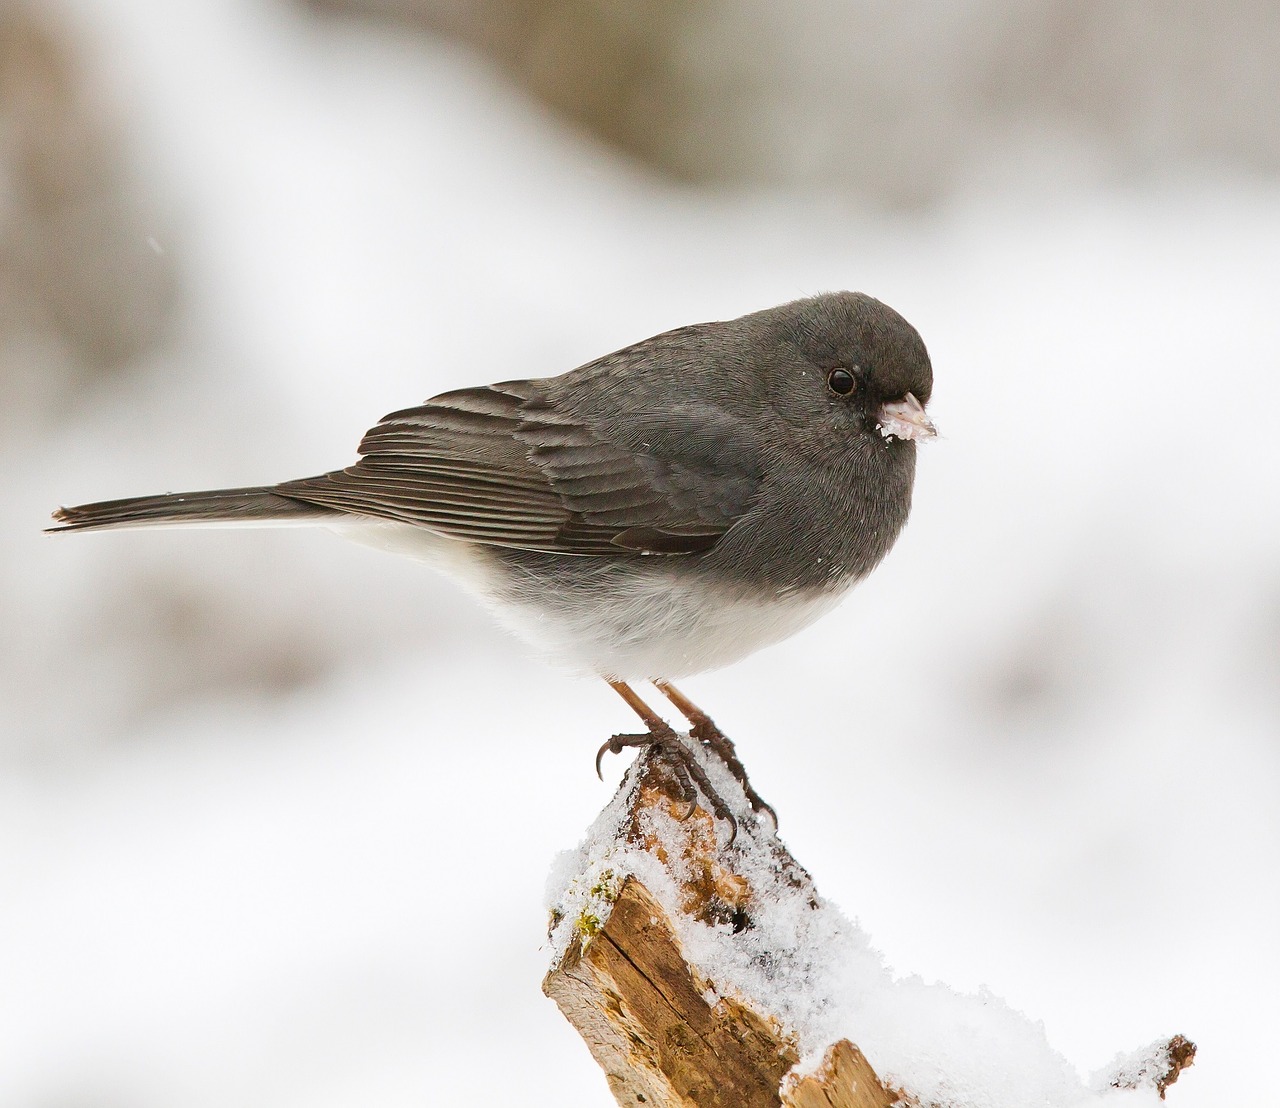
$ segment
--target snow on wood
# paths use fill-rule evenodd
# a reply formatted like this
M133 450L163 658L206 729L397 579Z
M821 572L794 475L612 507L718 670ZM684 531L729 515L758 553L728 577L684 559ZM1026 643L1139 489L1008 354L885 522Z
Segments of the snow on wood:
M585 1040L620 1105L665 1108L1012 1108L1071 1108L1155 1104L1194 1056L1195 1046L1180 1036L1119 1058L1088 1085L1049 1045L1041 1028L988 993L972 996L891 974L863 932L819 896L808 873L790 854L767 819L752 812L737 781L717 758L691 739L687 745L738 819L736 836L700 802L690 814L668 755L651 749L640 756L580 847L563 855L550 882L552 966L542 986Z
M687 1105L755 1108L778 1104L778 1084L798 1060L795 1044L778 1025L739 1003L708 996L706 986L683 959L681 947L662 908L638 881L627 879L604 926L587 944L573 944L543 986L582 1035L605 1074L619 1104Z
M1096 1089L1155 1089L1163 1100L1167 1089L1176 1081L1183 1070L1193 1064L1197 1048L1195 1044L1180 1034L1168 1040L1159 1040L1137 1051L1117 1056L1110 1065L1094 1078L1093 1084Z

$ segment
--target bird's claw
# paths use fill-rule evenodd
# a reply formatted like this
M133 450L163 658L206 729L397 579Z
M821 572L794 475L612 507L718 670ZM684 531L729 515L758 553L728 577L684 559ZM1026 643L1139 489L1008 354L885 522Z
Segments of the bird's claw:
M700 794L705 798L713 817L727 822L730 832L726 847L733 846L737 832L737 821L723 799L717 791L702 766L670 728L664 731L653 731L641 734L616 734L600 746L595 757L595 766L598 777L602 777L602 760L606 753L619 754L623 749L641 747L656 747L667 755L665 763L670 769L679 790L679 799L687 805L685 811L676 818L683 822L691 818L698 807Z
M623 749L647 746L664 741L667 736L651 733L640 734L615 734L600 747L595 758L595 769L599 779L603 781L602 770L602 759L606 753L617 754L621 753Z
M775 831L779 825L776 812L752 787L732 741L719 729L709 717L703 715L691 729L690 735L715 753L737 780L754 813L767 813Z

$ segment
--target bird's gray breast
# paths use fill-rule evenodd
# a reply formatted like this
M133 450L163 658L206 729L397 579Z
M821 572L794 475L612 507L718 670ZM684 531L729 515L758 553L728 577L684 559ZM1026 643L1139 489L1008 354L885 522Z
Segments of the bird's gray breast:
M735 582L763 593L802 593L843 587L866 576L887 555L905 525L910 510L915 463L914 443L890 444L867 437L846 452L834 452L825 464L814 464L813 458L784 458L771 466L755 505L704 557L704 572L718 580Z

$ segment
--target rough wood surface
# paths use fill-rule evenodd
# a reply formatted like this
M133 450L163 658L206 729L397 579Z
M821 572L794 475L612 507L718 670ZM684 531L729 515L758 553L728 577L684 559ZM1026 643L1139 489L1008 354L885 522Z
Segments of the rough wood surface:
M781 1102L786 1108L890 1108L900 1100L898 1095L885 1089L862 1052L847 1040L842 1040L829 1049L823 1064L817 1073L800 1079L784 1092Z
M1169 1042L1166 1049L1168 1064L1163 1074L1158 1076L1156 1086L1161 1099L1165 1099L1167 1089L1176 1082L1182 1071L1194 1064L1197 1048L1195 1043L1181 1035L1175 1035Z
M619 1105L644 1104L677 1108L777 1108L779 1083L798 1058L793 1042L750 1010L730 1001L719 1000L714 1007L704 998L704 987L685 963L665 912L638 881L627 880L603 929L583 946L574 945L543 985L581 1035L603 1070Z
M628 878L617 893L605 919L591 922L592 935L572 944L544 981L544 989L582 1036L605 1075L618 1104L681 1108L806 1108L887 1108L893 1101L857 1048L845 1042L834 1047L820 1073L795 1084L784 1101L779 1088L799 1057L793 1033L730 997L723 997L688 964L670 920L655 898L637 879ZM681 815L687 809L676 780L659 756L644 755L648 762L622 834L657 858L680 885L682 910L696 919L744 926L751 890L745 877L732 869L733 852L717 850L717 821L700 805L681 824L679 855L645 831L641 813L656 806ZM776 863L797 888L812 888L808 875L778 842Z

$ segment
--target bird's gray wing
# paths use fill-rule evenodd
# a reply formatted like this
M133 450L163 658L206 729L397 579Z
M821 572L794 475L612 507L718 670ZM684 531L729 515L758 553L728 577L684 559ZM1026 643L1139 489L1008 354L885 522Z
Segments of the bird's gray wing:
M709 412L664 413L649 441L610 441L608 431L552 397L543 381L517 381L441 394L421 406L390 414L367 433L360 446L361 460L344 470L277 486L274 492L317 506L422 526L469 541L573 555L682 554L708 550L751 506L760 478L749 461L728 468L724 457L740 458L742 451L722 451L723 439L736 433L732 420Z

